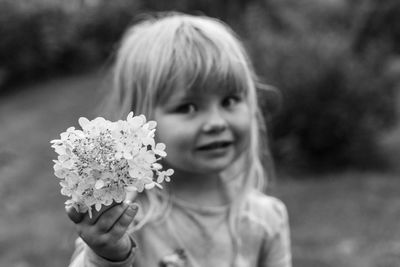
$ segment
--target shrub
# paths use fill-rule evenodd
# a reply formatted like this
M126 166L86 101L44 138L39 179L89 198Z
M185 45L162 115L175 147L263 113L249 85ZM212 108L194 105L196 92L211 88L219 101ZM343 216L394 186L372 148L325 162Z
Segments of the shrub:
M395 87L373 65L356 58L347 47L347 43L336 36L321 36L321 38L303 38L293 35L274 36L270 34L260 35L253 50L257 70L268 81L280 89L283 103L280 111L270 123L273 152L278 161L292 166L296 165L314 169L340 168L349 166L368 167L380 165L381 161L378 143L379 134L395 123Z
M113 50L113 46L120 38L122 33L139 9L139 2L119 0L107 1L101 1L95 6L84 6L72 9L60 4L43 4L33 7L24 7L21 1L2 1L0 3L0 35L2 39L0 43L0 88L4 89L8 84L15 81L19 82L47 76L51 74L65 73L90 68L104 61Z
M21 8L21 3L31 3L23 0L0 0L0 87L11 81L27 80L52 74L73 72L101 64L113 52L115 43L119 41L122 33L141 9L162 10L176 4L175 9L191 13L202 13L227 19L245 40L254 61L257 73L266 81L277 87L282 95L282 107L272 121L268 121L270 127L271 145L275 158L281 163L324 169L351 166L368 167L378 164L381 159L378 143L379 133L394 124L396 111L395 88L392 83L381 70L388 53L382 56L376 45L366 46L361 53L355 54L352 50L357 50L357 40L364 40L364 34L373 39L375 34L363 33L363 27L356 27L361 33L360 38L352 40L350 28L355 10L360 1L328 1L332 6L327 8L325 1L314 1L311 6L294 1L230 1L230 9L225 9L224 1L216 1L211 6L202 0L188 2L177 0L170 2L131 0L97 0L96 5L70 9L52 0L42 0L43 4ZM71 4L73 0L57 2ZM263 106L269 106L267 99Z

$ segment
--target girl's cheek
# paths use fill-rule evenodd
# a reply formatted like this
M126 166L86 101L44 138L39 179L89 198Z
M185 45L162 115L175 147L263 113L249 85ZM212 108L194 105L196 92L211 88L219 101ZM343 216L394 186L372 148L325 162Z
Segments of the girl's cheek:
M250 128L245 128L242 134L241 140L242 138L241 144L242 142L242 149L244 149L250 145L251 133Z
M240 139L242 139L242 142L244 146L249 145L251 137L252 127L252 123L254 123L253 119L249 119L249 117L245 117L240 125L238 125L238 135L240 135Z

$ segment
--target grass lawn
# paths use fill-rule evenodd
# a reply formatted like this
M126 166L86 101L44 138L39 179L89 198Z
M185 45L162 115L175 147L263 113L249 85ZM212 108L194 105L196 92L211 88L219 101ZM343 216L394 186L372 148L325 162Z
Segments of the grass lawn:
M294 260L294 266L303 267L311 266L326 267L398 267L400 263L400 231L398 224L400 217L400 184L398 175L393 174L350 172L322 177L312 177L306 180L294 180L290 178L281 179L276 188L277 194L288 206L292 231L292 244Z
M37 266L45 267L66 266L72 253L75 236L73 226L64 214L63 205L65 198L61 196L57 178L54 177L52 167L55 154L50 147L49 141L58 138L58 134L70 126L77 125L77 118L83 115L93 119L92 111L95 100L95 94L103 73L93 73L76 77L58 79L30 86L24 89L0 98L0 226L0 266L22 267ZM295 267L398 267L400 263L400 193L399 172L350 172L326 175L326 177L310 177L299 180L285 175L279 178L274 185L273 192L287 204L290 216L294 262ZM398 159L400 155L400 138L390 138L392 156Z

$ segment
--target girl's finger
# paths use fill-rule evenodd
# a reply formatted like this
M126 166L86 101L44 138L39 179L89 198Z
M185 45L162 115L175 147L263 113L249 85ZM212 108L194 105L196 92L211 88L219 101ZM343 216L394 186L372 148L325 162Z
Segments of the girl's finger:
M137 204L130 204L128 208L126 209L124 213L118 220L114 226L119 225L123 227L128 227L132 222L136 215L138 211L139 207Z
M123 204L114 202L106 207L104 204L98 212L94 207L91 207L91 215L90 217L88 212L87 212L84 217L82 221L88 224L92 225L96 224L98 220L102 215L104 213L116 206L121 205Z
M97 222L95 225L97 229L100 233L104 233L109 232L112 227L123 217L125 213L131 213L133 212L127 210L130 209L130 205L123 203L123 204L116 206L115 207L104 212L101 217Z
M136 215L138 211L138 205L134 204L131 204L124 212L115 222L111 228L109 229L108 234L112 236L117 240L126 232L126 230L132 222Z
M109 230L122 215L127 208L129 207L128 204L119 204L121 205L116 205L104 207L96 214L92 214L92 218L91 219L88 213L85 214L83 219L80 224L77 225L78 229L78 234L84 239L86 243L91 244L102 243L102 241L99 241Z

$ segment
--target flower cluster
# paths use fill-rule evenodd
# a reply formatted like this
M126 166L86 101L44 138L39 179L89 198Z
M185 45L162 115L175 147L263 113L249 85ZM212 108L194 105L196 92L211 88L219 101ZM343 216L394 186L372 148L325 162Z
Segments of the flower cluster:
M114 201L120 203L125 199L126 190L135 190L141 192L145 189L150 189L156 186L161 188L162 181L170 181L170 177L173 173L173 169L162 170L162 165L156 161L166 156L164 143L154 143L156 121L147 121L144 115L133 116L133 111L127 115L127 120L112 122L99 117L91 121L83 117L78 120L82 130L78 130L72 127L60 134L61 139L51 141L52 147L59 156L54 162L54 174L61 179L61 193L71 198L65 202L67 207L73 207L80 212L88 212L91 217L91 206L93 206L99 211L102 205L109 205Z

